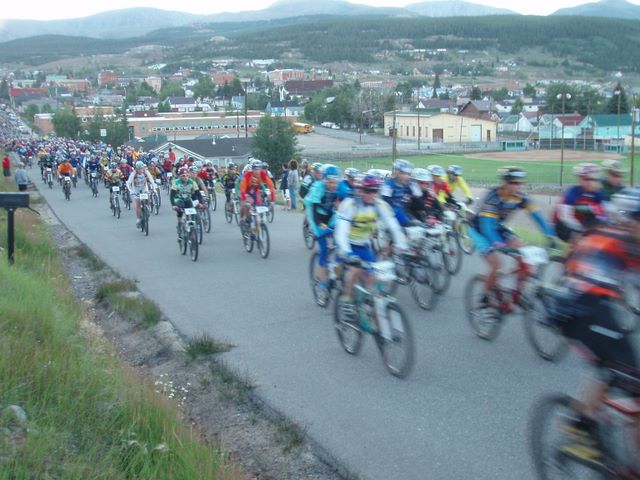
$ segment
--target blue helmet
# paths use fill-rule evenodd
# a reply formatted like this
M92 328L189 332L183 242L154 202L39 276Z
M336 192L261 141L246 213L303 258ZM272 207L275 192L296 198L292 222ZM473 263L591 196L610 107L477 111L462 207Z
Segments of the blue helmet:
M359 171L355 168L350 167L350 168L345 169L345 176L349 178L356 178L359 173Z
M330 164L324 166L323 174L323 178L326 179L333 179L337 180L339 179L341 174L340 169L340 168L334 165Z
M452 174L457 176L461 176L463 174L463 170L461 166L457 165L450 165L447 169L447 173Z
M402 173L411 173L413 166L409 161L402 159L397 159L394 164L394 168L398 171Z

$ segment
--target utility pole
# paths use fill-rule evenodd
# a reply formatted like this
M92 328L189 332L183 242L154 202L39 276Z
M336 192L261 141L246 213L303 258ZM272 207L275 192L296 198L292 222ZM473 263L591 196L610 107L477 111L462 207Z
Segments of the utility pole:
M561 148L560 171L560 185L562 188L563 182L564 156L564 120L566 100L571 100L571 94L562 92L555 97L558 99L562 98L562 104L561 137Z
M634 184L634 174L635 152L635 130L636 126L637 118L636 118L639 112L636 106L636 98L635 93L632 98L632 125L631 148L630 171L630 184L633 188Z

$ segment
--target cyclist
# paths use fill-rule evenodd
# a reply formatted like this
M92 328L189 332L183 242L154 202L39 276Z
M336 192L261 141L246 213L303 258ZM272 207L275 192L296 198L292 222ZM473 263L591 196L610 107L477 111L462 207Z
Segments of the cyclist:
M402 159L397 159L394 165L394 172L393 177L386 180L381 190L381 196L391 207L397 220L401 226L405 227L411 224L411 217L405 212L413 194L410 184L411 173L413 166L409 161Z
M304 199L306 216L311 230L316 237L319 250L318 273L319 285L323 293L319 295L319 301L322 305L327 302L328 296L327 276L328 254L328 244L327 237L332 235L335 220L334 215L337 196L336 191L337 185L340 178L340 169L334 165L325 165L323 171L323 180L314 182L309 193Z
M312 164L310 169L306 171L302 179L299 192L301 199L304 199L310 190L314 182L322 179L322 163L316 162Z
M206 160L203 168L203 172L204 172L208 175L209 179L206 183L209 188L214 188L214 184L216 180L218 177L216 170L213 166L213 162L210 160Z
M556 242L553 239L554 232L550 225L545 221L541 213L526 194L522 192L522 186L527 174L524 170L518 167L505 167L498 171L503 183L489 190L481 202L474 224L470 230L470 234L478 250L484 257L489 266L489 271L486 276L485 285L486 291L490 292L494 289L497 277L497 273L501 266L500 258L496 250L505 246L516 248L524 246L519 239L504 223L514 211L522 209L527 210L540 229L547 237L552 245Z
M595 425L593 418L599 413L600 407L614 379L609 368L623 373L616 381L616 385L628 391L637 399L640 395L637 388L640 371L631 337L623 333L615 318L630 314L618 304L622 294L625 272L640 269L640 188L630 188L613 195L611 200L613 208L618 211L618 221L616 225L601 225L586 233L573 248L566 261L564 284L570 293L559 298L551 312L551 320L560 327L563 335L586 349L587 357L599 370L599 374L589 382L582 401L573 407L582 414L566 429L573 441L562 449L566 452L592 464L598 464L602 456L601 447L593 436ZM634 431L635 441L635 457L640 461L640 425L637 420Z
M118 167L122 174L122 178L128 179L133 171L133 167L128 163L126 158L122 158Z
M202 178L198 175L199 171L198 166L192 165L194 166L188 167L188 169L191 177L197 185L198 190L192 199L198 200L202 207L206 206L205 201L208 197L208 190ZM204 191L204 194L200 193Z
M145 193L149 194L151 191L155 190L155 184L143 161L137 161L135 165L135 170L130 175L127 181L127 187L132 197L135 197L136 219L136 226L139 228L141 224L141 202L139 196L140 194Z
M443 177L445 176L445 170L439 165L432 164L427 167L427 170L432 174L433 180L434 191L438 199L442 204L451 202L453 201L452 192L447 182Z
M346 168L345 171L345 178L340 181L337 188L337 196L339 201L343 200L354 195L355 191L355 184L359 171L354 168Z
M158 164L155 160L151 160L149 164L148 171L152 178L153 178L154 182L158 179L162 179L162 170L158 165Z
M236 166L232 161L227 166L227 170L222 179L222 185L224 189L227 205L229 205L231 201L231 194L236 186L236 182L238 179L239 175L237 171Z
M605 213L603 202L605 197L601 190L600 175L600 169L596 164L582 163L575 166L573 170L579 181L578 185L572 186L565 191L561 202L556 208L553 215L553 219L557 235L562 241L569 241L575 232L583 232L587 229L592 227L599 221L604 219Z
M112 187L119 187L123 180L121 171L117 168L118 164L115 162L110 163L110 168L105 174L105 181L111 194L112 191ZM108 200L111 202L111 199Z
M450 165L447 169L447 182L451 193L454 193L459 187L467 198L466 203L470 206L473 202L473 197L471 192L463 176L463 170L461 166L457 165ZM442 202L446 201L446 198L442 198L441 201Z
M58 176L60 181L62 181L63 176L68 177L73 177L76 175L76 171L71 164L69 159L64 159L62 163L58 166L57 171Z
M261 205L262 188L268 188L271 202L275 202L275 188L273 184L265 171L261 167L263 163L259 160L254 160L251 166L251 170L243 174L240 184L239 194L242 202L241 213L242 220L246 222L249 212L248 204L252 204L257 206Z
M179 176L174 182L170 194L170 200L173 207L177 214L177 232L179 237L181 234L181 221L184 208L191 207L193 204L193 198L200 193L195 181L191 176L188 167L181 167L178 172Z
M401 250L407 250L407 240L388 203L378 197L383 183L381 179L375 175L367 174L362 179L358 186L358 195L348 198L341 202L336 216L335 241L339 254L347 259L347 264L352 260L360 260L366 262L373 262L377 259L372 246L372 237L379 221L390 231L394 244ZM353 315L355 311L353 300L353 286L360 277L369 289L374 279L369 268L350 268L346 274L340 299L345 315Z
M421 168L414 168L411 174L411 178L413 181L412 185L417 186L417 191L414 186L414 193L412 196L407 210L409 214L420 221L425 222L435 219L441 220L443 212L443 207L437 199L433 190L433 177L427 169Z
M607 159L601 164L605 174L604 178L602 180L602 191L605 201L609 201L612 195L619 192L624 188L623 181L623 176L627 171L620 161L613 159Z

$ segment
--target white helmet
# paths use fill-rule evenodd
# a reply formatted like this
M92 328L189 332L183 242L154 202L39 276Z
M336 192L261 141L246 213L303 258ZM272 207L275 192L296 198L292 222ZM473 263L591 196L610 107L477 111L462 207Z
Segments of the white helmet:
M419 182L432 182L433 180L432 174L426 169L422 168L414 168L411 174L411 178Z
M445 175L445 171L442 166L434 164L427 166L427 170L434 176L436 176L440 177Z

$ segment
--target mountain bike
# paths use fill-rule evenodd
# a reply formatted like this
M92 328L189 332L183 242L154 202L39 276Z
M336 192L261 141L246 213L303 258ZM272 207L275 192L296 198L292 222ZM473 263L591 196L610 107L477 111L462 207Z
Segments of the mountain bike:
M180 233L178 236L178 244L181 254L184 256L189 249L191 260L195 262L198 258L199 251L196 227L197 223L197 211L195 207L183 208L183 214L180 225Z
M309 266L309 274L310 284L314 300L320 307L325 308L329 305L333 293L341 291L344 271L343 264L337 260L335 245L331 244L329 247L327 270L326 288L322 287L318 274L319 267L318 262L320 253L316 251L311 255Z
M637 372L633 375L613 369L606 369L613 380L613 390L621 394L614 398L611 393L603 401L597 417L593 418L593 423L591 435L602 455L594 460L581 454L580 443L574 432L574 427L582 418L577 408L582 402L565 394L549 394L542 398L534 405L528 426L530 454L532 458L536 477L541 480L548 480L558 478L573 478L578 479L589 478L638 480L640 472L633 470L637 463L638 446L634 436L640 414L640 406L632 392L640 392L640 381L637 377Z
M156 216L159 214L159 209L161 205L161 195L160 190L161 186L161 182L160 178L155 180L156 188L152 190L151 195L151 199L152 209Z
M395 280L395 267L392 261L387 260L368 264L362 262L356 263L350 262L351 266L360 266L372 269L375 277L375 285L371 290L359 283L354 286L354 301L353 305L346 304L340 297L335 303L334 314L334 322L338 338L344 350L351 355L357 355L362 347L363 334L368 333L373 337L387 370L396 377L403 378L407 376L414 364L414 338L408 319L394 297L383 293L383 285Z
M173 174L172 172L167 172L166 175L166 180L163 184L163 186L167 194L169 194L171 189L172 180Z
M305 245L309 250L313 249L315 245L315 237L309 225L306 216L303 221L303 237Z
M241 231L244 245L247 252L251 253L254 247L254 243L258 243L257 244L260 255L264 260L268 257L270 250L270 241L269 234L265 219L268 212L268 208L263 206L255 206L251 205L250 212L246 221L241 221Z
M69 202L71 195L71 178L68 176L63 176L63 183L62 187L65 199Z
M451 227L457 242L461 250L465 253L469 255L473 254L475 250L475 245L469 233L475 213L466 203L456 201L457 206L458 208L453 207L445 212L450 212L454 214L454 217L449 216L445 216L445 220Z
M115 216L119 219L121 215L120 198L120 187L115 185L111 187L110 202L110 208L114 216Z
M129 210L131 209L132 199L131 200L131 195L127 186L126 183L123 183L122 192L122 197L125 207Z
M545 360L553 360L564 351L565 344L557 327L547 321L547 309L545 303L544 290L545 286L536 279L536 269L548 262L548 253L543 247L527 246L517 249L505 247L496 250L516 260L516 267L506 273L499 273L496 288L490 292L485 291L485 277L481 274L470 279L465 289L465 306L470 324L475 334L482 339L490 341L497 337L505 317L520 310L523 315L526 337L538 355Z
M140 203L141 212L140 225L141 232L148 236L149 232L149 224L152 208L150 200L150 193L140 193L138 196Z
M98 173L94 171L90 173L90 177L89 184L92 194L94 198L98 196Z
M45 182L49 187L51 190L53 187L53 172L51 167L46 167L45 172Z

